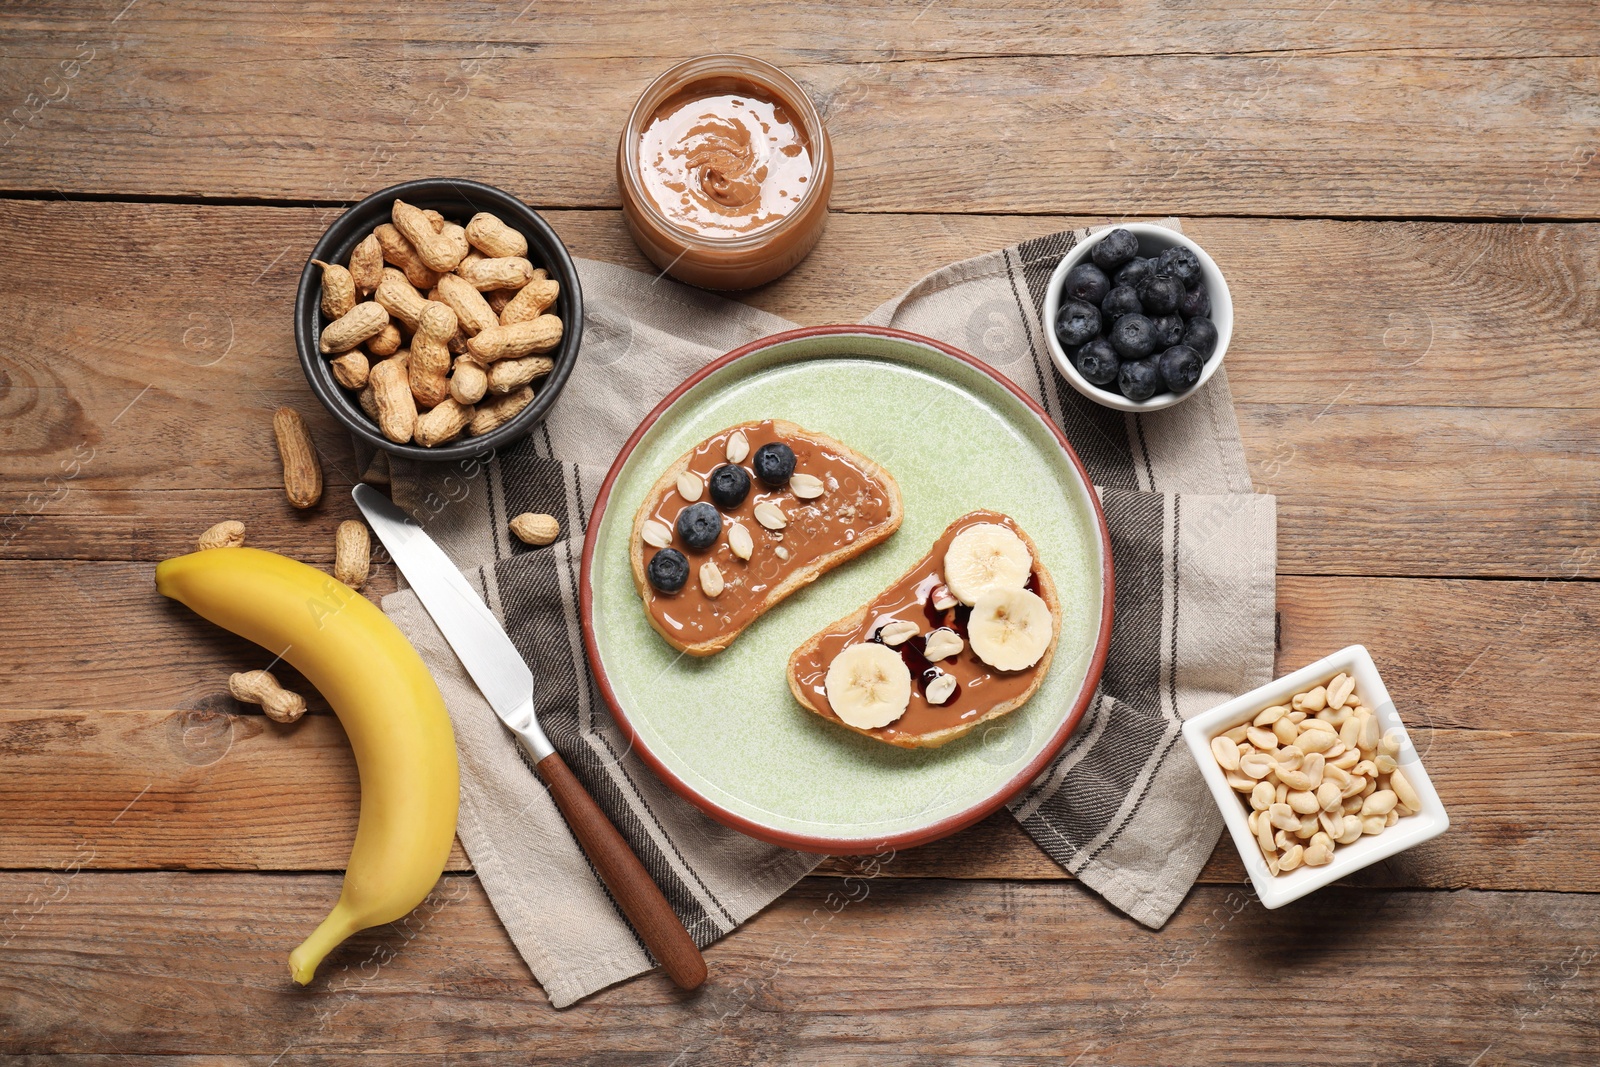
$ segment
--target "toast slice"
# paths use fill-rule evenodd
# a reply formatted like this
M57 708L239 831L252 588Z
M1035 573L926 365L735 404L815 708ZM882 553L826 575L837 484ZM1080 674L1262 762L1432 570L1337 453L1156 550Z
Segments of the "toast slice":
M982 509L963 516L949 526L922 559L869 603L817 633L793 652L788 663L788 682L795 699L805 708L835 724L900 748L940 747L1025 704L1044 682L1060 637L1061 609L1055 585L1031 538L1009 516ZM972 609L956 601L945 583L944 556L957 534L977 524L1000 524L1018 535L1033 559L1026 588L1044 601L1052 617L1049 644L1032 667L1006 672L991 667L976 655L965 627ZM866 729L843 721L830 707L825 681L830 663L845 647L864 642L891 643L878 636L880 630L895 621L916 624L917 633L894 647L913 675L911 696L903 714L885 725ZM958 654L931 662L924 654L929 634L942 627L954 630L964 645ZM925 691L928 682L940 673L953 675L958 683L956 693L941 705L930 702Z
M835 439L783 420L763 420L731 425L684 454L658 478L636 513L629 543L634 583L651 625L669 645L692 656L706 657L726 649L745 629L782 600L834 568L887 539L901 524L904 509L898 484L885 468ZM676 524L679 512L702 504L714 508L723 526L709 549L691 549ZM729 462L745 471L749 492L735 507L713 502L708 477ZM788 447L795 457L792 477L781 485L769 485L756 476L756 456L767 445ZM681 554L688 576L676 593L656 588L648 576L652 557L670 549ZM748 534L748 559L734 550ZM693 497L684 497L680 481L686 474ZM774 507L784 523L774 527ZM717 572L708 580L707 565Z

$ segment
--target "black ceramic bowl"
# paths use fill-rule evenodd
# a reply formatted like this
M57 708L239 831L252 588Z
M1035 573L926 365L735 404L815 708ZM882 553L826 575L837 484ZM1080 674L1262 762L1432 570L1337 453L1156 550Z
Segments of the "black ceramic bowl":
M295 304L295 339L303 371L318 400L351 432L389 453L429 461L451 460L480 455L521 439L542 422L560 394L577 359L583 328L583 305L577 271L563 243L539 214L505 191L467 180L421 179L388 187L362 200L334 222L320 239L302 273ZM432 209L463 225L478 211L489 211L528 237L528 259L560 283L560 294L551 312L563 319L563 340L551 354L554 370L538 384L534 400L513 419L482 437L467 437L433 448L390 441L361 409L354 394L344 389L331 374L330 358L319 353L321 269L309 260L347 264L353 248L379 225L389 221L393 201L398 198L424 209Z

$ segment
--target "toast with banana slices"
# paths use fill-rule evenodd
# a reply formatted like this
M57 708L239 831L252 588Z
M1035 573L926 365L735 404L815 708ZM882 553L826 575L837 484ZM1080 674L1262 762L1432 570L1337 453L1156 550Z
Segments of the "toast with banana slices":
M1048 672L1060 634L1060 606L1055 586L1033 542L1015 521L1000 512L973 511L951 523L922 559L869 603L814 635L790 655L788 681L797 702L821 717L863 735L900 747L937 747L1025 704L1039 688Z

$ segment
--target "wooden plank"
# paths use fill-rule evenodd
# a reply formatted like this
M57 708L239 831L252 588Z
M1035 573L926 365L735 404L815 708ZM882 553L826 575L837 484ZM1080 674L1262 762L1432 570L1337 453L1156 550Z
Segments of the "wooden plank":
M1349 643L1364 642L1377 658L1402 714L1413 722L1427 717L1439 728L1597 730L1597 694L1588 646L1571 635L1592 632L1600 613L1600 587L1591 582L1457 582L1284 578L1279 589L1283 648L1278 664L1285 673ZM229 672L265 665L262 652L154 593L152 563L0 562L0 591L11 610L0 614L0 643L9 653L0 663L0 691L9 707L169 709L197 706L222 694ZM373 597L394 588L392 577L381 571L365 590Z
M308 990L290 985L283 960L337 894L336 877L161 873L122 874L25 872L0 876L0 912L15 915L0 950L0 1050L12 1054L286 1057L420 1056L466 1063L537 1047L539 1062L601 1064L650 1062L831 1064L928 1062L1033 1063L1047 1058L1122 1065L1171 1064L1180 1045L1183 1061L1278 1066L1297 1053L1325 1064L1466 1064L1492 1047L1495 1063L1587 1066L1594 1057L1598 897L1577 894L1325 891L1285 909L1265 912L1240 889L1200 887L1159 934L1120 917L1075 885L874 879L809 879L707 953L711 979L701 993L685 996L655 973L602 992L567 1013L553 1012L511 947L474 879L451 877L406 925L357 935ZM1259 1009L1264 980L1295 1021Z
M291 726L276 725L221 698L197 709L146 712L0 712L0 752L6 755L7 774L0 781L0 809L7 812L8 831L0 843L0 868L59 868L74 862L93 867L339 870L344 864L357 817L359 792L356 770L335 717L314 714ZM1588 785L1600 771L1600 734L1435 729L1414 718L1413 737L1453 819L1449 834L1359 877L1360 884L1444 888L1545 889L1600 892L1600 801ZM893 873L902 876L1059 879L1066 876L1003 813L959 836L905 854ZM1205 878L1237 884L1245 879L1232 845L1224 838ZM1560 832L1527 798L1531 795L1568 796ZM454 868L467 867L458 849Z
M1588 572L1595 543L1588 517L1600 499L1593 452L1600 384L1587 369L1600 325L1580 294L1595 285L1600 226L1512 227L1198 220L1190 228L1227 264L1239 299L1240 335L1228 359L1242 429L1258 486L1281 496L1280 567L1290 572L1561 576ZM347 437L311 398L293 358L289 316L298 260L320 230L314 210L0 202L0 220L16 237L0 254L0 276L14 284L30 345L0 354L12 387L0 402L1 512L8 527L0 554L38 558L159 558L187 541L197 520L225 512L223 490L249 490L240 514L272 521L294 513L273 503L280 475L269 427L269 409L287 402L308 416L331 486L321 512L291 519L318 553L335 518L347 515L344 489L357 476ZM1071 219L838 216L815 255L789 277L750 296L751 302L803 322L857 319L938 264L1071 224ZM554 220L579 254L640 264L614 212L562 212ZM84 249L82 285L67 287L33 267L63 243ZM1421 290L1421 312L1366 294ZM1491 298L1478 274L1514 279L1503 301ZM858 269L888 246L897 253L871 272ZM1318 249L1313 285L1304 284L1308 247ZM1480 343L1486 338L1518 356L1509 360ZM78 298L85 287L99 294L91 305ZM263 527L272 544L293 539Z
M1330 7L1313 0L1287 4L1246 0L1186 12L1180 20L1158 0L1144 0L1084 9L1095 21L1060 18L1050 3L971 0L933 4L808 2L785 4L733 0L718 7L716 25L737 26L740 47L780 63L825 59L848 62L1027 54L1064 57L1181 54L1243 55L1279 52L1297 55L1384 54L1514 58L1541 55L1582 56L1596 26L1582 0L1537 0L1478 4L1468 20L1449 2L1384 3L1380 0L1349 0ZM141 10L137 28L157 46L182 36L198 52L220 58L247 38L289 44L320 41L337 25L340 49L361 51L400 41L423 57L428 43L493 41L506 46L538 46L540 56L589 59L621 55L653 55L674 61L684 17L669 5L567 0L560 12L534 11L515 19L503 6L480 1L455 3L447 20L426 4L399 1L378 12L356 2L332 2L286 17L282 5L223 2L209 5L163 4ZM65 39L95 32L118 8L89 12L62 9L43 0L15 0L7 8L7 23L16 55L40 48L51 34Z
M1188 20L1171 18L1159 41L1140 37L1159 4L1126 21L1108 7L1084 18L1052 19L1037 9L990 39L1013 38L1014 50L965 57L940 53L988 15L933 23L906 41L870 14L827 15L833 40L814 50L810 20L783 9L774 50L826 112L838 166L834 203L848 211L1194 213L1266 215L1590 217L1598 213L1600 169L1592 166L1597 32L1591 17L1571 7L1541 31L1537 13L1509 16L1526 36L1563 44L1507 56L1513 39L1464 19L1441 49L1397 11L1365 27L1366 2L1339 16L1358 28L1343 40L1309 8L1288 18L1263 10L1246 33L1230 18L1207 36L1245 53L1173 54ZM565 57L544 42L592 33L582 14L542 8L521 22L498 7L465 21L417 6L403 22L331 12L273 7L257 17L292 22L295 34L234 32L220 11L205 34L191 32L196 5L173 6L168 17L147 18L155 6L57 25L36 15L7 33L0 98L15 102L0 188L82 193L346 200L408 175L469 174L533 197L542 206L616 206L611 163L622 121L641 89L670 63L658 43L680 40L681 19L665 11L641 23L616 14L616 46ZM1068 47L1016 39L1038 30ZM894 21L916 20L911 4Z

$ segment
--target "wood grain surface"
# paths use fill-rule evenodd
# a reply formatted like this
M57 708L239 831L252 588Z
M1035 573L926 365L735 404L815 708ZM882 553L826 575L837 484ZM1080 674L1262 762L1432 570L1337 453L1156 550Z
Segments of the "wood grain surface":
M999 4L953 8L923 17L908 3L884 26L851 5L769 8L747 35L748 16L734 13L706 32L699 49L753 49L786 65L820 104L838 161L834 203L844 211L1062 212L1386 216L1593 217L1600 186L1593 150L1593 111L1600 97L1593 19L1571 5L1549 20L1537 9L1509 20L1542 44L1485 62L1475 51L1422 46L1398 12L1363 26L1359 5L1326 24L1311 10L1232 12L1205 37L1173 51L1186 17L1147 38L1139 32L1171 10L1149 2L1128 23L1108 10L1063 16L1044 6L995 19ZM350 201L402 174L464 175L502 185L540 207L617 205L610 159L625 116L644 86L679 57L681 15L669 9L609 16L631 43L608 49L584 14L495 5L407 6L381 16L273 5L257 13L257 34L193 3L127 11L118 1L62 19L38 4L8 32L0 98L60 102L29 107L0 166L0 187L73 193ZM817 20L847 23L852 43L837 56L809 29ZM1506 34L1475 26L1455 31L1501 51ZM315 100L315 107L263 107L263 100ZM549 40L585 41L565 58ZM1398 63L1385 48L1399 40L1411 54ZM993 43L967 54L973 36Z
M1280 568L1287 573L1571 577L1593 574L1598 542L1591 517L1600 506L1599 379L1585 371L1600 340L1600 227L1206 220L1187 227L1226 265L1243 325L1226 358L1257 490L1280 496ZM178 499L209 508L237 498L241 518L271 515L280 474L270 435L270 411L286 403L307 418L323 459L329 489L321 513L274 516L268 544L302 528L314 558L338 519L350 517L346 490L358 477L347 437L309 394L293 354L289 309L300 268L321 229L317 210L170 205L100 205L0 200L0 225L13 227L17 239L0 249L0 276L16 277L22 315L37 343L0 353L0 369L14 385L0 400L10 470L0 493L14 536L0 537L0 556L161 559L189 539L173 527ZM815 254L790 276L751 295L753 303L802 323L859 319L937 264L1082 222L1078 219L927 216L840 216ZM554 223L577 254L642 266L616 212L561 212ZM82 248L96 302L88 306L30 265L49 255L55 234ZM170 458L198 436L204 453L177 465ZM884 246L902 250L893 271L875 265ZM1508 361L1502 353L1538 348L1537 361Z
M1600 626L1600 164L1600 11L1590 0L1103 2L936 0L720 4L329 3L10 0L0 7L0 265L7 298L0 389L0 1060L17 1064L572 1063L597 1064L1227 1064L1584 1065L1600 1062L1600 719L1594 636ZM243 519L251 542L327 568L359 469L348 439L306 390L290 335L292 293L312 244L348 203L397 180L439 174L491 181L542 209L574 254L649 271L621 223L612 160L621 119L647 81L690 53L755 53L789 68L826 114L838 167L828 232L797 270L740 299L801 324L858 320L936 267L1055 230L1113 219L1177 217L1226 272L1239 322L1226 364L1254 484L1278 497L1280 673L1356 640L1370 647L1453 820L1449 834L1276 912L1260 908L1226 837L1168 927L1150 932L1116 914L1054 863L1004 814L870 870L834 859L708 952L709 983L689 996L655 972L553 1013L490 909L458 842L435 894L406 921L356 936L308 990L287 981L286 956L335 900L359 802L355 768L336 718L292 669L281 677L311 700L305 720L281 726L226 696L226 676L268 657L154 594L153 567L221 518ZM269 421L280 404L302 412L325 467L324 501L304 513L286 505ZM398 580L380 559L364 592L378 598Z
M448 1047L450 1062L626 1063L813 1064L922 1062L1147 1064L1220 1063L1281 1067L1298 1050L1317 1064L1469 1063L1492 1045L1495 1062L1586 1067L1593 1062L1600 899L1590 894L1326 890L1297 907L1268 912L1239 887L1199 887L1160 934L1124 920L1074 884L808 879L716 947L706 987L685 995L657 972L602 992L565 1014L550 1011L471 877L448 877L405 924L356 935L304 990L283 979L285 956L338 892L336 875L16 872L0 875L0 907L19 911L0 945L0 1052L233 1056L296 1060L381 1055L421 1058ZM84 939L88 928L115 929L117 938ZM1272 1022L1258 1023L1262 1003L1273 1005Z

